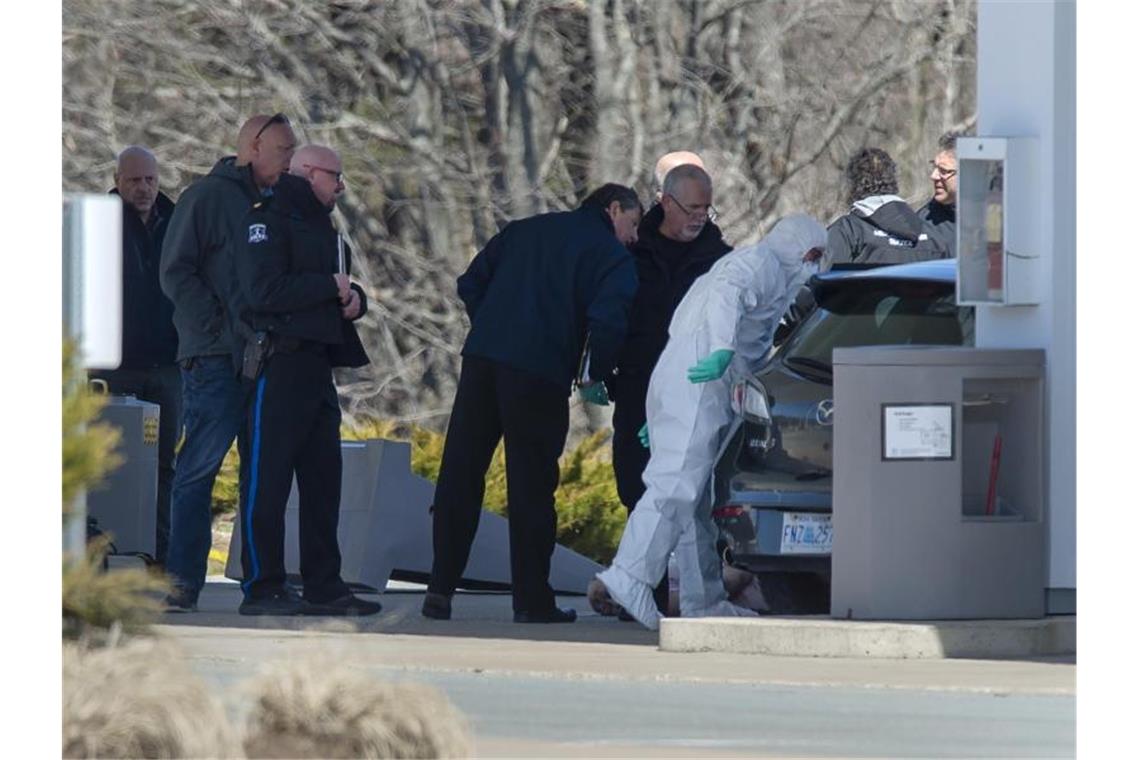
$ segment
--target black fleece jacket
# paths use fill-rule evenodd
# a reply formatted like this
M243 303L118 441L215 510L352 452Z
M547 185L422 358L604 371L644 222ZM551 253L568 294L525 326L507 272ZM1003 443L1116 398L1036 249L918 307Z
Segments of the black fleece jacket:
M927 223L930 236L944 253L944 257L952 258L956 257L956 206L943 204L931 199L918 211L918 216Z
M931 239L928 228L921 218L898 196L883 195L863 199L855 203L850 212L837 219L828 229L828 249L833 263L861 263L894 264L942 258L946 255Z
M162 249L160 280L163 291L174 304L174 323L178 333L178 360L210 355L232 355L236 345L225 306L232 301L237 285L233 265L234 245L243 242L240 226L246 213L262 196L254 182L250 166L237 167L233 156L218 161L209 174L195 182L185 190L175 206Z
M342 317L334 275L339 269L338 234L330 218L331 209L320 203L305 179L285 173L275 186L273 195L257 203L244 217L242 240L238 245L235 263L240 288L228 310L244 323L236 328L239 337L249 329L327 345L331 366L359 367L367 364L369 360L353 323ZM344 242L344 274L351 274L351 251ZM362 305L357 320L366 312L366 301L362 288L353 284Z
M638 232L638 240L631 248L637 267L638 286L630 316L628 333L618 360L619 375L649 375L668 340L668 328L674 312L695 279L706 273L716 261L732 249L723 239L720 229L712 222L707 222L698 237L689 242L673 241L658 232L665 213L659 203L652 207L642 220Z
M173 305L160 289L159 270L162 245L174 208L174 202L160 191L155 202L150 219L144 223L135 210L124 202L122 218L122 359L119 368L138 370L172 365L175 361L178 338L173 322ZM118 195L117 190L111 189L110 194Z

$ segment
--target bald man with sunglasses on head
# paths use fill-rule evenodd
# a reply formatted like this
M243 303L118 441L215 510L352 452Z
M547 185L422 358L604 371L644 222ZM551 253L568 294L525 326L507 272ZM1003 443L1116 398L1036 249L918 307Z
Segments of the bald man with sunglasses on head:
M290 124L284 114L256 115L245 122L238 133L237 155L221 158L209 173L185 190L175 206L162 249L160 279L162 290L174 305L174 322L178 335L177 361L181 369L185 439L177 456L171 501L171 529L166 567L175 587L167 602L170 611L193 611L205 580L211 537L211 494L216 475L243 422L244 392L232 359L237 344L228 307L237 286L233 265L235 246L245 241L241 224L249 208L270 193L280 177L288 168L297 142ZM243 494L247 463L241 462L239 492Z

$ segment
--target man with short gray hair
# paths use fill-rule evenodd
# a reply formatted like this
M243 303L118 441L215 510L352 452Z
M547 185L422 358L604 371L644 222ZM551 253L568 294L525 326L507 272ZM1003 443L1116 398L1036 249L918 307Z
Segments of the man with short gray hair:
M641 477L650 455L639 439L638 431L646 422L646 401L650 376L668 340L668 329L673 313L693 282L730 249L714 221L717 215L712 203L712 181L698 155L684 150L662 155L657 164L659 184L658 200L641 221L637 240L631 247L638 273L638 287L631 311L627 336L618 360L618 373L609 381L615 406L613 417L613 466L620 500L631 512L646 489ZM664 579L656 591L655 598L662 613L667 609L668 582Z
M958 186L958 164L956 154L956 142L959 137L964 136L964 132L948 131L938 139L938 151L935 157L929 162L931 171L930 177L933 187L932 197L917 213L928 224L930 235L948 257L956 257L956 206Z

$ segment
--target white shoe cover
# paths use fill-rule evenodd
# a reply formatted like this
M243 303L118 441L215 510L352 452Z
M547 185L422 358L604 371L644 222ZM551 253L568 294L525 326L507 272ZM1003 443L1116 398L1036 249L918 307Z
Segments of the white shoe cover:
M692 615L682 613L684 617L759 617L757 612L747 608L734 604L727 600L723 600Z
M661 615L656 606L653 596L653 589L647 584L640 582L616 567L610 567L596 576L605 586L612 600L621 606L631 616L649 630L658 631Z

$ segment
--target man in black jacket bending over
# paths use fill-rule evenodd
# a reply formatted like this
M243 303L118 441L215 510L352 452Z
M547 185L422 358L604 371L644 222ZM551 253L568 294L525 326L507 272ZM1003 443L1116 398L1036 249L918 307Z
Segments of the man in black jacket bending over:
M672 156L680 156L685 162L673 166L660 179L660 197L641 222L636 243L632 247L638 275L638 287L631 312L629 330L618 360L618 373L610 382L614 404L613 465L619 498L631 512L645 490L642 474L649 460L649 450L639 441L638 432L646 421L646 398L650 375L668 339L668 329L673 313L695 279L707 272L714 262L730 250L714 220L716 214L712 204L712 182L695 153L677 153L664 155L658 163L668 165ZM668 593L667 581L663 580L654 596L662 613L667 609Z
M365 615L379 612L380 604L355 597L340 576L341 560L337 537L341 485L340 408L331 368L369 363L353 323L365 313L364 291L349 281L350 251L328 218L343 187L341 158L330 148L312 145L299 148L270 198L263 199L245 216L245 238L235 258L240 294L231 311L249 328L241 358L243 379L254 384L246 406L247 443L241 457L248 463L247 490L242 505L243 601L238 612L247 615ZM287 586L284 562L285 508L295 474L298 488L300 563L304 592L301 599Z
M422 611L427 618L450 619L451 598L467 563L482 507L485 474L500 437L504 440L507 467L510 550L514 620L520 623L573 622L576 612L557 608L548 577L556 530L554 495L559 479L558 461L568 430L568 395L588 339L590 356L584 396L604 401L604 381L613 370L626 329L628 312L636 286L636 272L626 245L635 240L642 209L634 190L608 183L591 194L577 210L539 215L510 223L487 244L458 279L458 291L471 321L433 502L433 567Z
M159 190L159 167L155 155L145 147L131 146L119 153L112 192L122 199L122 357L119 369L91 374L107 383L109 393L128 394L159 405L158 474L155 558L160 565L165 564L170 526L170 504L176 444L180 433L181 405L181 380L175 360L178 339L172 319L173 306L159 288L159 266L163 240L174 209L173 201Z

